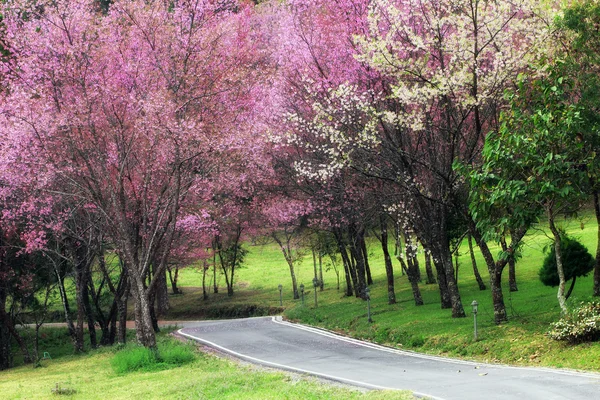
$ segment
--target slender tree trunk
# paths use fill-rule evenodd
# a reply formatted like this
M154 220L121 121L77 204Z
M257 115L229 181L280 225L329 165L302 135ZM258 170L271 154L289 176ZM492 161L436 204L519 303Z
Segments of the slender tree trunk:
M64 314L65 318L65 322L67 326L68 331L74 347L76 350L77 346L76 344L77 340L76 331L73 322L71 318L71 314L70 307L64 284L64 278L60 271L58 266L54 263L54 268L57 278L57 287L58 287Z
M364 231L362 236L361 234L360 249L363 256L365 266L365 270L367 279L367 285L372 285L373 281L370 266L368 260L368 254L365 237L364 236Z
M449 296L452 310L452 318L459 318L466 317L454 275L454 271L451 254L448 245L447 241L441 243L437 245L440 247L434 246L433 251L435 251L434 256L435 260L439 258L441 267L445 273L447 292Z
M319 271L319 275L320 291L323 291L324 289L323 269L322 256L320 252L318 254Z
M557 292L557 297L562 313L566 314L568 310L566 306L565 289L566 284L564 270L562 262L561 241L560 233L555 225L554 216L552 205L548 205L547 208L548 220L549 226L554 238L554 245L556 260L557 271L559 279L558 291Z
M178 284L178 280L179 268L177 264L173 268L167 265L167 270L172 289L172 293L175 294L181 294L181 292L177 285Z
M565 296L565 300L569 300L568 299L571 295L575 285L576 281L576 275L574 275L572 279L571 284L568 291L567 292Z
M440 294L441 309L447 309L452 308L452 304L448 288L445 269L444 268L443 263L434 256L433 261L437 274L437 281Z
M387 282L388 304L396 304L396 299L394 283L394 277L393 266L388 247L388 238L387 221L385 215L381 213L380 218L381 241L385 264Z
M341 231L338 229L334 229L334 234L342 260L344 268L346 284L346 296L353 296L354 292L354 288L356 288L357 284L357 279L355 271L354 271L349 258L348 255Z
M356 296L366 300L366 280L364 259L361 254L360 243L361 230L358 230L354 224L350 224L349 231L350 245L349 243L350 251L352 256L355 260L356 264L356 271L358 279L358 286L355 287L355 292Z
M437 282L433 273L432 266L431 256L428 250L425 250L425 261L426 271L427 277L426 284L434 284Z
M272 233L271 236L279 246L281 250L288 265L292 282L293 296L294 299L299 299L300 297L298 289L297 278L295 273L294 262L292 252L292 248L290 247L290 243L291 237L286 237L286 241L285 245L283 241L276 233ZM313 255L314 257L314 250ZM316 278L316 271L315 276Z
M600 296L600 197L597 189L593 192L594 198L594 204L597 226L597 240L596 259L596 263L594 268L593 287L593 296Z
M14 338L21 350L24 359L24 363L27 364L32 362L32 358L30 353L24 341L16 329L11 318L6 311L6 301L7 295L4 289L0 289L0 326L2 326L3 331L8 333ZM10 362L10 348L8 348L8 356L6 357ZM5 340L10 344L10 340L6 339Z
M473 236L481 251L487 266L490 278L490 283L494 312L494 320L496 324L500 324L504 322L508 321L505 304L503 300L502 283L502 274L504 267L506 264L506 260L499 260L498 262L494 262L493 256L486 242L483 238L472 219L469 219L469 228ZM515 245L516 241L510 244Z
M470 232L469 232L467 238L468 236L468 243L470 256L474 274L480 290L486 290L486 286L483 281L479 272L475 256L472 240L472 236Z
M10 338L11 336L8 325L4 323L0 323L0 371L10 368L12 363L11 342ZM6 307L6 303L7 297L6 290L0 286L0 307L5 313Z
M208 261L204 260L203 267L202 284L203 296L203 300L207 300L209 298L206 286L206 278L208 267L207 262Z
M218 293L217 274L216 250L213 246L213 293L216 294Z
M402 267L405 271L407 275L410 282L414 300L416 306L420 306L424 304L418 283L419 281L418 264L415 264L414 248L412 245L409 234L406 230L404 234L405 238L405 250L406 258L407 262L405 264L403 258L400 259Z
M75 332L75 352L84 352L84 322L86 315L85 308L83 300L84 294L82 287L85 283L83 281L83 275L81 270L81 266L76 265L76 275L75 279L76 283L76 293L77 315L77 320Z
M509 276L509 288L510 292L514 292L519 291L516 282L516 264L514 256L508 256ZM508 246L505 237L502 237L500 242L502 247L503 251L507 252Z
M124 286L124 290L122 296L119 296L118 305L118 315L119 321L117 335L117 339L118 343L122 344L126 344L127 338L126 332L127 312L127 306L130 288L129 281L128 279Z

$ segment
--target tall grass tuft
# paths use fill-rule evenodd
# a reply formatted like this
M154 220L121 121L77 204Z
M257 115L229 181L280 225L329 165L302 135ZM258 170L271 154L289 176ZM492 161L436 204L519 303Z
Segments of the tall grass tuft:
M116 374L120 375L138 371L158 371L177 367L192 362L196 357L192 345L169 341L162 341L157 344L157 349L152 349L136 345L127 345L121 350L117 352L111 361L111 365Z

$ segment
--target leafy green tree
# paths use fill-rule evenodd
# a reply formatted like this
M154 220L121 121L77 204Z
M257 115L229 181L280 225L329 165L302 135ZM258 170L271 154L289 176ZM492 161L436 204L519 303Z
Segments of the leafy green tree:
M524 232L532 222L545 213L554 239L557 270L559 280L557 298L562 311L566 313L565 294L565 277L561 252L561 237L556 222L557 215L570 209L585 197L585 188L587 179L586 166L594 154L581 138L580 132L584 126L581 107L568 98L574 82L562 75L561 64L545 65L536 76L529 78L520 75L516 90L505 94L510 107L501 115L501 128L487 136L483 154L484 162L482 169L474 175L473 179L480 187L471 198L482 221L487 220L494 232L501 234L510 230ZM504 254L509 258L513 254Z
M581 115L585 123L585 128L580 131L581 138L590 149L600 155L600 137L598 133L600 129L600 35L598 35L598 26L600 26L600 4L595 1L583 1L566 8L563 17L557 20L557 24L564 35L564 41L567 45L567 54L564 58L563 66L566 74L573 77L574 86L570 97L576 100L583 110ZM600 296L600 163L599 157L594 157L589 159L586 170L589 184L588 191L593 197L596 217L598 224L596 258L593 292L594 296Z
M565 296L565 300L569 298L574 288L577 277L586 276L594 269L595 260L585 246L575 239L561 232L561 252L563 264L564 277L566 281L571 280L571 284L569 289ZM539 271L539 278L544 285L555 287L560 284L557 268L555 245L552 245L548 254L544 260L542 268Z

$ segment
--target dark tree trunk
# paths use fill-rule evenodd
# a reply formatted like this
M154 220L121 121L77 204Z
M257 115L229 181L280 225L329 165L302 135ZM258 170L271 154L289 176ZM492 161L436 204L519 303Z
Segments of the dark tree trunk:
M178 280L179 268L177 264L173 267L167 266L167 270L172 289L172 293L175 294L181 294L181 292L177 285L178 284Z
M149 309L152 326L154 332L156 333L160 332L160 329L158 323L158 317L156 311L156 300L157 296L155 291L149 291L148 295Z
M387 221L385 215L381 213L380 218L381 241L385 264L386 274L387 280L388 304L396 304L396 299L394 283L394 277L393 266L388 247L388 240Z
M324 289L323 269L322 256L320 252L318 254L319 271L319 275L320 291L323 291Z
M505 257L495 261L486 241L483 238L471 217L468 221L470 231L481 251L489 271L494 313L494 320L496 324L500 324L508 320L505 305L503 300L502 285L502 273L508 261ZM523 228L520 231L513 233L511 243L507 251L514 252L516 247L526 233L527 229Z
M11 318L6 311L6 300L7 296L6 292L2 289L0 289L0 326L3 326L3 331L8 333L14 338L22 352L25 364L31 363L32 359L31 355L24 341L16 329ZM10 360L10 347L8 350L8 360ZM7 337L5 340L9 343L11 342Z
M155 287L156 299L156 311L158 316L162 316L166 314L170 307L168 292L167 280L166 273L165 269L162 269L162 272L156 272L157 280L158 280Z
M7 324L3 323L0 323L0 371L10 368L12 363L11 343L10 339L11 335ZM6 307L6 301L7 297L6 290L0 287L0 307L5 313Z
M572 279L571 284L565 296L565 300L568 300L570 296L571 295L575 285L576 279L577 276L575 274Z
M514 292L518 291L516 280L516 265L514 256L508 256L509 276L509 291ZM500 241L503 251L505 252L508 250L508 246L504 237Z
M594 268L593 287L593 296L600 296L600 198L599 194L596 189L593 194L594 196L594 205L597 224L597 240L596 259L596 263Z
M86 313L84 303L84 291L82 290L82 286L88 286L84 281L81 265L76 265L76 274L75 278L76 284L76 293L77 315L77 320L75 332L75 343L74 347L76 352L84 352L84 321L86 318ZM90 333L90 339L92 336L90 331Z
M355 271L354 271L348 255L341 231L338 229L334 229L334 234L342 260L344 268L346 284L346 290L345 292L346 296L353 296L355 288L357 284L357 279Z
M126 344L127 338L126 332L127 314L127 306L129 294L129 283L127 282L124 289L122 296L119 296L118 305L117 303L118 311L118 317L119 321L117 335L117 339L118 343L122 344Z
M452 305L447 285L446 277L446 273L444 268L441 262L434 257L433 262L436 269L437 275L437 281L439 289L440 294L441 308L446 309L452 308Z
M77 349L77 336L76 332L75 327L71 318L71 312L69 303L65 288L64 281L64 277L59 268L55 263L54 267L57 278L57 287L58 287L64 314L65 318L65 322L72 342L75 349Z
M416 307L424 304L423 301L419 286L418 285L419 281L418 264L415 264L415 258L414 251L409 234L405 231L404 235L405 239L405 251L407 263L401 258L400 259L402 267L407 275L410 283Z
M364 236L364 231L357 229L355 224L351 224L349 227L349 245L351 254L356 263L356 272L358 280L355 290L356 297L359 297L366 300L366 284L365 265L360 246L360 241L363 234Z
M370 266L368 260L368 254L365 237L364 236L364 232L361 237L360 246L361 244L360 249L363 256L367 281L367 285L372 285L373 281Z
M472 240L472 236L470 232L468 234L468 243L470 256L474 273L474 275L478 284L480 290L486 290L486 286L484 283L478 270L478 267L476 261Z
M218 293L217 272L217 268L216 251L214 247L213 249L213 293L216 294Z
M426 250L425 253L425 261L426 271L427 277L426 284L434 284L437 282L433 273L432 266L431 256L428 250Z

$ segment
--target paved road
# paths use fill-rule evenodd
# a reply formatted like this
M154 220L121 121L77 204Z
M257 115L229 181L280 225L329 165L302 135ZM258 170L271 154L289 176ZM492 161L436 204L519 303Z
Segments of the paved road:
M282 321L278 316L245 319L193 322L183 323L184 328L178 332L183 335L245 360L269 366L318 376L342 382L374 389L399 389L410 390L419 395L442 400L497 399L549 400L556 399L600 399L600 374L584 373L538 368L497 366L416 354L375 345L347 338L314 328Z

